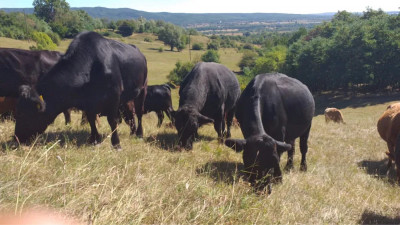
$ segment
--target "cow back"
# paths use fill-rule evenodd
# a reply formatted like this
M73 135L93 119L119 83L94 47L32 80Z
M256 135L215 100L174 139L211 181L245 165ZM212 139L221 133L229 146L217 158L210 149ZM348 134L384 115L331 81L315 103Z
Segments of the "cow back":
M396 143L396 139L400 131L400 103L395 103L388 106L388 107L379 119L377 125L378 132L381 138L387 142L394 143L392 144Z
M71 43L66 53L54 67L42 78L38 84L38 90L47 101L58 102L63 102L62 107L57 107L59 111L68 107L76 107L79 109L100 112L107 110L105 103L112 100L113 96L118 96L122 102L126 102L135 98L140 94L141 90L147 86L147 63L143 54L134 46L103 38L102 36L94 32L81 32Z
M216 63L206 63L202 62L195 65L191 72L187 75L181 85L179 92L180 98L179 103L179 107L186 105L197 110L202 114L214 118L214 112L220 108L224 103L225 111L232 109L235 105L240 93L240 89L238 81L234 73L224 66Z
M24 85L34 86L37 82L40 76L41 76L48 72L53 65L58 61L61 55L59 52L49 51L31 51L19 49L5 48L0 48L0 96L7 96L18 97L19 93L19 86Z
M283 141L282 138L285 137L285 140L292 140L303 134L310 126L314 114L315 106L314 100L312 95L306 86L299 81L282 74L265 74L257 75L247 86L238 102L236 115L241 125L244 124L242 130L245 137L265 132L275 139Z
M170 108L172 108L171 91L168 85L151 85L147 87L147 93L144 108L145 113L152 111L165 111Z

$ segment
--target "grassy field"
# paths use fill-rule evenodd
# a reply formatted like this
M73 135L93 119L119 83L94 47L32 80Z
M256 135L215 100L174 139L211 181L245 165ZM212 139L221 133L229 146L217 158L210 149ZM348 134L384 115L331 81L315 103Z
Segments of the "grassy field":
M17 146L12 141L14 122L6 120L0 124L0 172L0 210L11 210L16 213L28 208L47 207L80 220L85 224L266 224L321 224L400 223L400 189L395 183L395 172L393 168L387 176L385 170L387 160L385 155L386 145L379 137L376 128L376 122L389 103L400 99L398 95L371 95L355 96L323 95L315 96L317 108L309 140L308 172L299 172L300 155L297 147L295 155L295 169L290 172L284 172L283 183L273 186L271 195L257 195L241 177L242 162L241 155L218 143L216 133L210 124L200 129L200 140L194 144L193 152L177 152L173 150L177 140L176 130L164 125L156 129L157 118L153 112L144 116L144 139L129 136L129 128L123 123L118 130L123 151L115 152L110 145L110 129L104 117L98 130L104 135L104 142L95 146L85 144L90 132L89 127L80 125L80 115L74 112L72 125L66 126L61 115L32 146ZM176 60L187 60L188 49L180 53L167 51L160 53L156 50L163 44L155 40L150 43L144 42L142 36L134 36L123 41L137 44L149 60L149 82L153 84L166 82L165 77L174 66ZM322 112L328 106L341 108L347 125L326 124ZM232 50L223 51L222 63L234 70L241 55ZM238 138L243 137L239 128L234 126L232 136ZM177 109L177 95L174 89L174 108ZM286 162L286 154L281 161L282 168ZM15 42L17 48L25 43Z

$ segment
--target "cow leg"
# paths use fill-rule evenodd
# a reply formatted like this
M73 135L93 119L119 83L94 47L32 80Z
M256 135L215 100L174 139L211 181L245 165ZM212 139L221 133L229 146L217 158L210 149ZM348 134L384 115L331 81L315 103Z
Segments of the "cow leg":
M217 131L218 137L218 141L221 142L223 141L223 134L225 127L225 123L223 110L220 111L215 118L214 122L214 126L216 133Z
M64 111L63 112L65 119L65 123L66 125L71 123L71 109L68 109Z
M112 133L111 140L113 147L117 149L121 149L120 142L117 130L118 118L117 113L114 113L107 115L107 119L109 124L111 128Z
M163 111L156 111L157 116L158 118L158 122L157 127L161 127L164 117Z
M292 145L292 148L286 153L288 153L288 157L286 167L285 165L285 170L288 171L292 170L294 166L293 165L293 158L295 150L295 140L291 140L287 142Z
M142 117L144 113L144 103L146 95L146 88L143 88L141 91L140 95L134 100L136 114L138 118L138 127L136 133L137 137L143 137L143 136Z
M227 127L226 137L229 138L231 137L231 132L230 130L232 123L235 111L235 107L234 109L232 109L228 112L226 117Z
M397 176L397 182L400 186L400 135L397 136L395 151L394 149L394 155L396 168Z
M94 113L86 113L88 121L90 125L91 129L91 134L88 141L91 144L97 144L101 142L101 137L98 132L96 126L95 122L96 120L96 114Z
M301 136L300 137L300 149L302 156L301 160L300 169L302 171L307 171L307 167L306 156L308 149L308 139L310 131L311 125L310 126L305 133Z
M125 122L130 128L131 130L131 135L135 134L136 130L136 125L134 116L135 114L135 109L133 105L134 104L131 100L129 103L129 101L121 105L120 111ZM121 123L121 119L119 117L118 119L119 123Z
M175 124L175 121L173 117L172 116L173 108L169 107L165 112L167 116L170 120L172 123L173 124Z
M388 160L387 169L386 173L388 174L392 165L392 160L394 159L394 155L393 154L395 151L395 145L393 143L389 142L387 142L388 152L385 153L388 155Z

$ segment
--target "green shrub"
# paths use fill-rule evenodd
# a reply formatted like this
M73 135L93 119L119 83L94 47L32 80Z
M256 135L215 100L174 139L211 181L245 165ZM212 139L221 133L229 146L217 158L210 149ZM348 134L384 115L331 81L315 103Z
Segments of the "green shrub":
M53 42L49 36L45 33L41 32L33 32L32 37L32 38L36 43L38 45L34 46L31 46L30 49L33 50L55 50L57 46Z
M244 70L245 67L249 68L253 68L255 66L255 62L258 56L258 54L252 51L246 50L243 55L241 60L238 64L238 66L242 69L240 70Z
M148 38L150 37L145 37L144 40L146 42L152 42L152 39Z
M159 51L160 53L164 51L164 48L163 47L159 47L158 49L158 53Z
M26 35L24 31L21 29L17 27L13 26L9 27L7 27L1 28L4 35L6 37L14 39L22 40L26 39Z
M285 46L276 46L264 54L264 56L260 57L255 60L255 64L253 68L253 74L257 75L258 74L274 72L281 72L286 61L287 49Z
M212 50L218 50L220 46L220 45L217 41L213 41L207 44L207 49Z
M243 49L252 50L254 50L254 46L251 44L247 43L243 45Z
M61 40L59 35L57 33L49 32L47 33L46 33L51 39L53 42L53 43L57 45L57 46L60 45Z
M169 81L173 83L173 84L180 85L183 80L188 73L192 70L195 64L194 62L187 62L183 63L179 61L175 64L175 67L170 73L167 77Z
M134 31L134 26L131 24L125 21L118 27L119 32L123 37L127 37L132 35Z
M194 43L192 46L192 50L203 50L204 48L203 44L201 43Z
M219 63L220 61L218 52L214 50L209 50L204 54L202 55L201 60L204 62L214 62Z

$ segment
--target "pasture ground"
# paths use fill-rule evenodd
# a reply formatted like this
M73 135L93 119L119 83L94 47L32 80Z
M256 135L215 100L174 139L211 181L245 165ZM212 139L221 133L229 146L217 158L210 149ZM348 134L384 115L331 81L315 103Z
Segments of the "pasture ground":
M400 223L400 187L395 184L395 172L393 167L386 176L386 144L380 138L376 129L377 120L390 102L400 99L400 95L373 95L352 97L323 95L316 96L317 110L310 135L307 172L299 172L300 154L296 142L295 169L289 172L284 172L283 183L273 186L271 195L257 195L241 177L242 162L241 155L218 143L216 133L210 124L200 128L200 138L191 152L176 152L173 148L177 140L176 131L166 125L168 118L160 129L156 127L157 121L155 113L144 115L144 139L129 136L129 128L123 123L118 128L123 151L115 152L110 146L110 128L103 117L98 131L104 135L104 142L95 146L85 144L90 132L88 125L80 126L80 113L72 113L72 124L66 127L62 115L30 146L18 146L11 142L15 123L8 120L0 123L0 211L11 210L17 214L28 208L49 207L89 224L229 224L323 224ZM157 51L159 42L141 43L141 36L123 40L137 44L147 57L150 69L149 80L150 84L162 83L177 59L184 59L188 54L187 49L183 52ZM346 124L326 124L322 111L328 106L341 108ZM221 61L234 71L240 56L232 49ZM234 127L231 134L236 138L243 137L238 127ZM177 109L177 90L174 90L174 108ZM281 160L282 169L286 162L286 153Z

